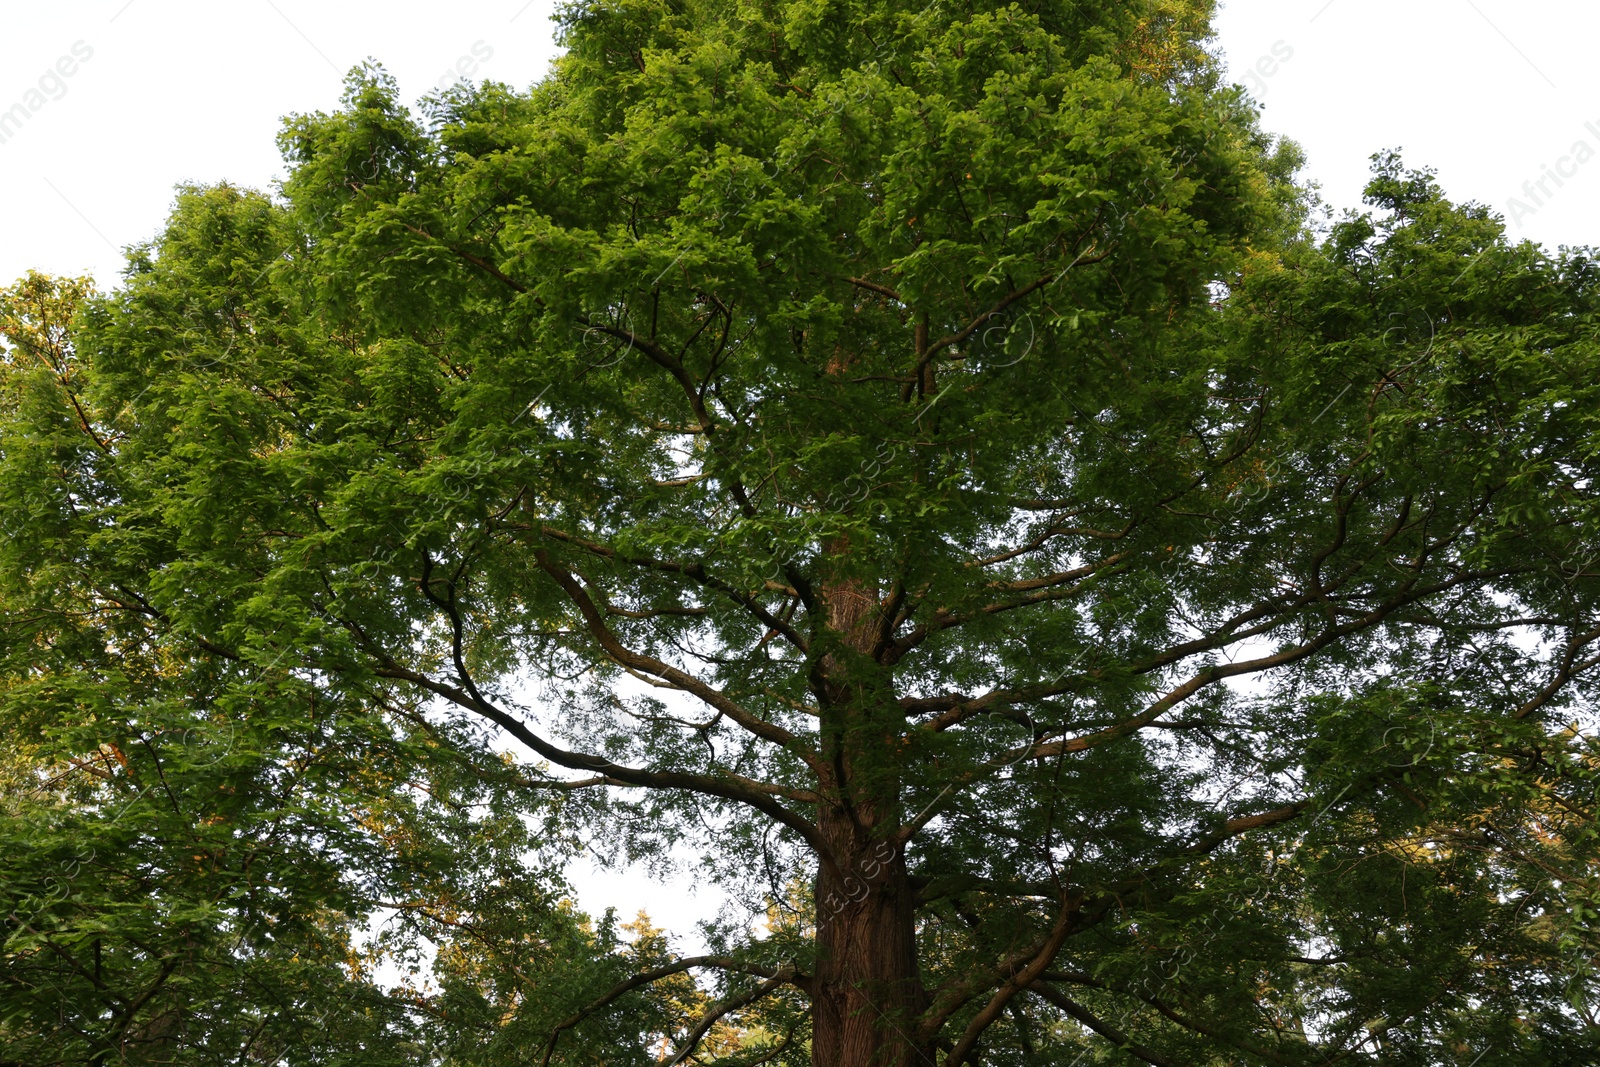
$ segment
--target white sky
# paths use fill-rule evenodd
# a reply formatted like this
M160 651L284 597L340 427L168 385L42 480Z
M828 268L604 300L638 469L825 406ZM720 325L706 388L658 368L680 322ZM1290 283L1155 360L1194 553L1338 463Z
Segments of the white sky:
M221 180L265 188L282 171L273 140L283 113L335 107L343 71L369 55L386 64L412 99L438 83L475 46L492 51L477 74L523 86L542 76L553 53L552 0L455 0L451 3L282 0L66 0L49 4L0 0L0 112L21 101L78 41L94 53L56 86L20 131L0 145L0 202L6 206L0 249L0 283L32 267L60 273L91 272L104 286L117 280L121 246L153 236L163 220L176 182ZM1371 152L1402 146L1411 165L1434 165L1452 196L1489 203L1509 214L1509 198L1520 195L1534 209L1512 231L1547 244L1600 244L1600 159L1565 168L1577 172L1538 206L1520 191L1584 140L1600 152L1600 101L1593 49L1600 40L1600 3L1578 0L1230 0L1219 19L1220 38L1237 80L1275 50L1292 58L1268 64L1256 90L1269 128L1297 137L1310 151L1310 173L1339 206L1356 204Z
M152 237L163 222L176 183L221 181L266 188L282 171L274 140L282 114L336 107L344 71L370 55L385 64L413 100L444 80L462 58L492 52L475 73L523 87L541 77L554 53L551 0L456 0L450 4L362 0L59 0L53 4L0 0L0 114L16 103L43 103L0 147L0 285L33 268L64 274L91 273L104 287L115 283L122 263L120 247ZM1600 244L1600 157L1579 165L1569 157L1561 188L1548 180L1539 205L1521 191L1583 142L1600 153L1600 88L1594 52L1600 41L1600 2L1575 0L1230 0L1219 20L1220 39L1237 81L1256 68L1266 127L1298 139L1310 152L1309 172L1336 206L1356 206L1372 152L1402 146L1409 164L1434 166L1453 198L1479 200L1509 215L1512 196L1534 208L1511 231L1545 244ZM629 917L642 904L669 930L714 909L715 891L697 900L623 876L576 872L586 908L615 904ZM57 82L46 74L76 47L93 53Z

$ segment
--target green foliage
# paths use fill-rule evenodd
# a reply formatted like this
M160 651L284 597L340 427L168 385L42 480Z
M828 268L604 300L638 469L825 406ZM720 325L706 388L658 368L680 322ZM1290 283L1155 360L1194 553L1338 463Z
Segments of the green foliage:
M846 1018L866 1017L882 1063L1230 1063L1579 1064L1597 1056L1595 830L1600 278L1589 252L1509 244L1498 219L1383 155L1364 212L1314 225L1294 146L1270 142L1204 52L1207 3L927 6L627 1L571 7L556 74L525 94L494 84L437 95L414 117L380 69L354 71L341 110L289 119L282 200L224 187L190 189L113 294L33 276L5 295L0 586L9 914L0 1057L21 1062L195 1058L584 1064L826 1062ZM558 870L579 836L618 859L666 866L687 852L749 908L704 930L709 956L678 961L660 930L585 919L566 898ZM374 977L379 958L416 968L398 987Z

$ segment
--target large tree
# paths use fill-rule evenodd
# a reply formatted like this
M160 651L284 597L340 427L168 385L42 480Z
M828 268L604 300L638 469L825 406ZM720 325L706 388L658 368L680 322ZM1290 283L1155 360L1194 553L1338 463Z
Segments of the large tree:
M316 698L420 740L403 759L449 761L556 833L580 826L630 860L687 851L771 918L716 928L710 955L663 959L607 988L516 965L517 912L500 877L441 917L481 935L441 962L476 1007L433 1011L455 1059L616 1062L593 1019L689 972L710 976L710 997L676 989L659 1029L677 1062L810 1062L821 1067L983 1063L1590 1063L1600 1047L1593 978L1596 601L1600 277L1587 255L1509 245L1494 216L1447 202L1430 176L1378 159L1368 211L1313 232L1292 146L1270 144L1203 50L1208 4L871 5L630 1L573 7L556 70L528 94L493 85L446 94L415 120L380 72L355 73L341 111L292 119L282 141L293 168L278 201L225 188L185 193L165 236L133 259L125 285L78 316L73 373L58 375L51 462L16 444L46 424L17 412L4 450L16 569L51 576L40 596L78 597L209 670L292 683ZM506 763L487 755L472 722L506 746Z

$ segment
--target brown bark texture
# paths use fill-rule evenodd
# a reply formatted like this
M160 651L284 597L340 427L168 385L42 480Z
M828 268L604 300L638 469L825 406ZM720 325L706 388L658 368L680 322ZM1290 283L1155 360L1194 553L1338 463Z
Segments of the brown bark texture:
M908 878L904 853L898 841L900 783L893 752L904 725L903 714L889 692L876 685L877 666L871 654L882 625L878 594L857 580L840 577L823 587L829 625L840 647L823 658L821 681L824 747L833 779L824 790L817 821L828 852L821 858L816 885L817 971L812 981L813 1017L812 1063L817 1067L910 1067L935 1063L932 1050L918 1046L916 1035L928 1000L920 978L915 937L915 895ZM845 559L850 548L842 539L829 547L836 561Z

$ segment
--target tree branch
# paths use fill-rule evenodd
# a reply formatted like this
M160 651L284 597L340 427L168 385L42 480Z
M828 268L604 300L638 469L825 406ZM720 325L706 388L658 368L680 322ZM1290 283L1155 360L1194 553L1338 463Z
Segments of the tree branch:
M576 577L551 559L544 550L536 550L535 558L540 568L552 577L580 612L591 634L607 655L620 665L656 676L693 695L755 736L783 748L799 757L820 776L824 773L820 757L791 732L752 714L719 690L688 673L650 656L628 649L606 625L602 614Z
M751 596L708 573L701 562L678 563L645 556L627 556L606 545L588 540L549 526L541 526L536 530L544 536L579 548L605 559L616 560L652 570L681 575L696 583L720 593L748 612L771 630L782 636L794 647L803 653L809 650L809 641L791 625L769 611ZM780 586L773 590L795 595L794 589ZM534 527L519 527L530 530Z
M682 959L655 969L633 975L618 984L600 998L557 1024L552 1031L541 1058L541 1067L547 1067L561 1035L579 1024L585 1019L613 1003L631 991L671 976L704 967L753 974L774 981L803 981L792 968L769 968L723 956L700 956Z
M904 297L892 288L868 281L864 279L852 277L847 279L851 284L859 288L879 294L902 304L908 303Z
M1134 1043L1129 1035L1102 1020L1052 986L1035 981L1030 985L1028 991L1042 998L1111 1043L1117 1048L1155 1067L1184 1067L1179 1063L1143 1045Z
M375 676L406 681L494 723L540 756L563 767L613 779L629 786L669 790L682 790L744 804L762 812L798 834L826 862L832 859L826 842L813 824L780 803L765 790L778 792L781 788L760 782L758 789L732 775L720 777L676 771L656 771L619 765L600 756L563 749L528 728L523 722L488 701L404 667L389 659L372 670Z
M1041 950L1018 971L1007 978L985 1006L971 1021L946 1058L944 1067L960 1067L972 1053L983 1033L998 1019L1008 1003L1015 995L1031 985L1049 965L1060 951L1073 927L1073 920L1077 913L1076 902L1068 901L1063 904L1061 914Z
M690 1032L682 1046L665 1067L675 1067L689 1057L713 1025L728 1014L763 998L793 979L794 973L792 965L787 965L752 991L729 997L711 1007Z

